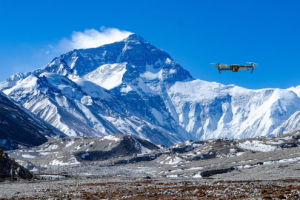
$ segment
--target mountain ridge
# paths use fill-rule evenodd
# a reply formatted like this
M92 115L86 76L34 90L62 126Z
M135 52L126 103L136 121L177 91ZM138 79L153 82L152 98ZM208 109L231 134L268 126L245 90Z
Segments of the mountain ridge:
M127 134L149 140L155 144L169 145L188 140L201 140L220 137L237 138L245 138L259 136L280 136L284 131L273 131L282 124L286 132L296 126L283 125L300 108L300 101L297 88L281 89L269 89L251 90L232 85L225 86L219 83L203 81L192 77L190 73L173 60L169 54L155 47L138 35L133 34L124 40L95 48L74 50L55 58L46 66L28 73L14 75L0 85L0 90L38 116L69 135L86 135L96 137L118 133ZM45 106L37 106L43 99ZM47 113L56 118L47 119ZM72 117L73 123L68 122Z

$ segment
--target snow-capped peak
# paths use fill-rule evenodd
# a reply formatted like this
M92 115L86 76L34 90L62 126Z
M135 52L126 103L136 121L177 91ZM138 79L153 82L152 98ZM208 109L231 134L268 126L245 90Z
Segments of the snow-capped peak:
M190 139L204 139L221 137L236 138L254 137L259 135L268 136L282 134L289 127L295 127L300 119L296 113L300 107L300 87L290 88L286 90L278 89L271 89L251 90L232 85L223 85L218 83L192 79L190 73L173 60L169 54L157 48L135 33L120 41L95 48L74 50L56 58L46 66L28 73L15 75L0 84L0 90L35 114L59 129L69 135L86 135L96 137L116 133L129 134L149 140L154 143L168 145ZM280 126L281 130L275 129Z

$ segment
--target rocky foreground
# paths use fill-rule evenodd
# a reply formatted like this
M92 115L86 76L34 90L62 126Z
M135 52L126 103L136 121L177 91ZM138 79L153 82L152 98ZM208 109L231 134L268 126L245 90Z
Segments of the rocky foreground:
M27 169L22 166L16 162L15 163L14 159L10 159L7 155L8 154L3 154L2 150L0 148L0 182L7 180L16 180L23 179L28 180L33 178L33 174ZM13 177L12 175L13 173Z
M13 199L17 198L32 199L48 198L53 199L148 199L254 199L299 199L300 185L300 133L298 129L279 137L258 137L250 139L232 140L224 138L201 141L189 141L168 147L162 146L156 146L146 141L131 136L121 135L111 135L100 138L84 138L80 137L64 138L49 141L35 148L14 150L8 152L9 156L36 174L34 180L13 183L5 182L0 183L0 199Z
M118 179L75 179L56 181L39 182L10 184L4 184L0 185L0 199L43 199L47 198L54 199L300 199L300 186L299 179L291 179L276 181L217 181L212 179L192 180L138 180Z

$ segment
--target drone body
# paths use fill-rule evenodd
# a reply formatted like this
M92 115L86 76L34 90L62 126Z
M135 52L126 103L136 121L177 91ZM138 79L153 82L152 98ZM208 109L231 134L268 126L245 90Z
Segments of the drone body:
M240 70L249 70L249 68L252 68L251 73L253 73L254 67L258 67L257 65L259 64L252 62L246 62L250 65L245 65L235 64L229 65L217 63L210 63L215 65L217 66L213 66L211 67L216 67L218 68L220 75L222 70L231 70L233 72L238 72Z

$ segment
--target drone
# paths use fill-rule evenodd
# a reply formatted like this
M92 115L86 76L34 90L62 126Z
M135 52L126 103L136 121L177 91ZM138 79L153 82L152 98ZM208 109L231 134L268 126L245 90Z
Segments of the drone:
M232 72L238 72L240 70L249 70L249 68L252 68L251 73L253 73L254 67L258 67L257 65L259 64L252 62L248 62L246 63L250 65L245 65L235 64L229 65L217 63L210 63L217 66L211 66L213 67L217 67L219 71L220 75L222 70L232 70Z

